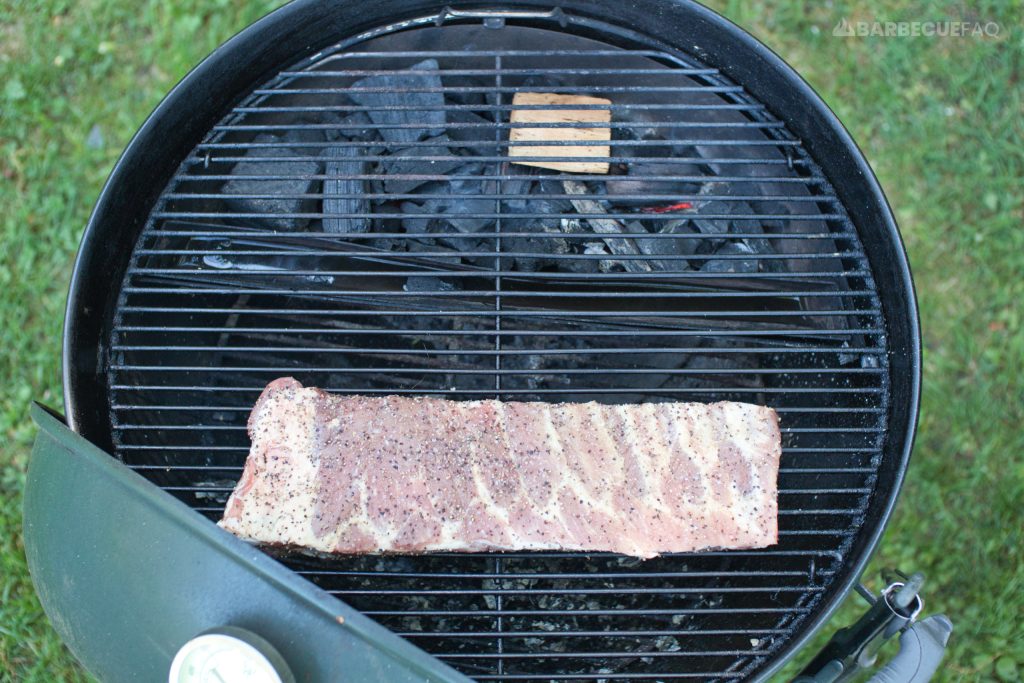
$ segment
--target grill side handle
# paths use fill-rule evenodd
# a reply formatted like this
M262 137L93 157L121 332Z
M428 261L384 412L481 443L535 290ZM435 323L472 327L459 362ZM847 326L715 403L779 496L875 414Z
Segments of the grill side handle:
M191 638L215 628L234 627L257 633L279 652L299 681L333 681L469 683L467 678L296 575L278 563L219 528L67 428L62 420L36 404L31 414L40 428L33 450L24 496L24 543L32 580L50 621L73 653L92 674L104 681L166 680L175 652Z
M838 683L851 680L875 665L878 652L886 640L899 633L899 651L895 657L868 679L868 683L927 683L940 665L953 624L944 614L934 615L920 621L916 620L924 605L920 592L925 577L920 572L908 577L893 570L885 570L882 575L897 579L876 597L865 586L859 586L858 591L871 605L867 612L854 624L839 630L796 679L793 683Z

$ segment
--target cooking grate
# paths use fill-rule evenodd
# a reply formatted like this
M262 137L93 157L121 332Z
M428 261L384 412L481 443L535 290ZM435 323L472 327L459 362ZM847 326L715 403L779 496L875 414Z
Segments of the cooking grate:
M445 554L337 559L286 558L297 572L478 680L649 680L742 678L764 668L828 594L858 532L876 481L886 420L888 368L881 307L859 237L830 185L793 135L744 89L686 54L638 45L628 31L578 18L572 26L606 42L557 30L492 18L436 25L416 21L367 33L318 53L272 78L241 101L183 161L140 234L122 287L108 351L110 418L117 457L198 510L216 519L248 453L245 420L263 385L282 374L335 392L560 401L740 400L770 405L782 415L784 444L780 476L780 543L771 549L675 555L644 562L612 555L567 553ZM610 174L569 174L508 164L511 97L522 90L598 96L611 100Z

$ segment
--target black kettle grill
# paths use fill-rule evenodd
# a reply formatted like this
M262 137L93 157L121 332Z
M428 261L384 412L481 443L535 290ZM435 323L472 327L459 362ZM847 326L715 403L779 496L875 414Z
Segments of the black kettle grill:
M58 417L36 410L41 429L26 491L25 534L30 568L50 620L85 666L104 680L156 680L189 674L179 649L200 634L232 639L287 680L669 681L766 679L806 643L855 585L888 519L907 466L918 407L921 344L911 276L893 216L866 161L830 110L782 60L741 30L694 2L660 0L479 3L388 0L366 3L299 0L263 18L221 47L178 84L140 129L107 181L84 236L71 284L64 338L65 429ZM286 555L271 559L213 526L248 454L245 419L265 383L284 374L335 392L560 401L740 400L773 406L783 422L779 544L768 549L668 555L647 561L605 554L549 552L322 558ZM591 151L562 144L510 163L510 118L518 92L595 96L609 100L607 172L549 165L593 161ZM879 639L909 626L921 605L918 577L896 577L855 629L843 631L806 672L806 680L837 681L868 660ZM940 650L949 629L931 623Z

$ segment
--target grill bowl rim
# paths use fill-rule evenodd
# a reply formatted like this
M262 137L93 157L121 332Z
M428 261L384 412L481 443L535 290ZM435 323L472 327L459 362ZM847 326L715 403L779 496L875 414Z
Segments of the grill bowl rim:
M917 301L908 259L893 213L865 156L833 112L792 67L749 33L707 8L688 0L637 0L627 8L612 2L569 1L558 3L564 12L631 29L719 69L764 104L803 141L840 197L860 235L882 300L891 367L889 424L876 490L885 499L873 500L840 576L836 577L829 595L758 670L754 680L766 680L796 654L830 618L859 578L883 534L900 492L914 441L920 400L921 352ZM203 134L235 103L238 93L244 93L289 62L348 36L376 27L440 13L447 7L481 7L482 3L463 0L381 0L368 7L358 3L324 3L317 0L296 0L248 26L202 61L173 88L148 117L116 163L101 192L83 234L73 270L64 321L62 371L65 410L70 428L110 451L109 434L103 437L106 414L104 348L120 276L150 207L181 160ZM552 3L541 0L516 0L499 4L503 8L551 9Z

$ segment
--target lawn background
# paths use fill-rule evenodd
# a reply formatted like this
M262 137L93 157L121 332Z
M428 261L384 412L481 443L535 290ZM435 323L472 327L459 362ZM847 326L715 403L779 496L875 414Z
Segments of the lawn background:
M957 624L940 680L1019 680L1024 672L1024 579L1021 506L1024 501L1024 339L1021 326L1024 291L1024 35L1022 2L923 3L898 0L885 3L716 0L710 4L776 50L810 82L848 127L874 167L895 210L910 255L922 312L925 378L920 430L909 476L895 517L868 574L877 587L877 569L888 564L926 572L928 609L946 611ZM0 681L87 680L43 616L27 575L20 537L22 488L34 428L27 414L30 400L61 407L60 345L63 310L74 254L90 209L117 156L164 93L213 48L280 3L183 0L0 0L0 353L4 380L0 401ZM842 16L852 21L942 20L997 21L1003 26L998 38L835 38L830 31ZM861 607L852 597L831 627L851 621Z

